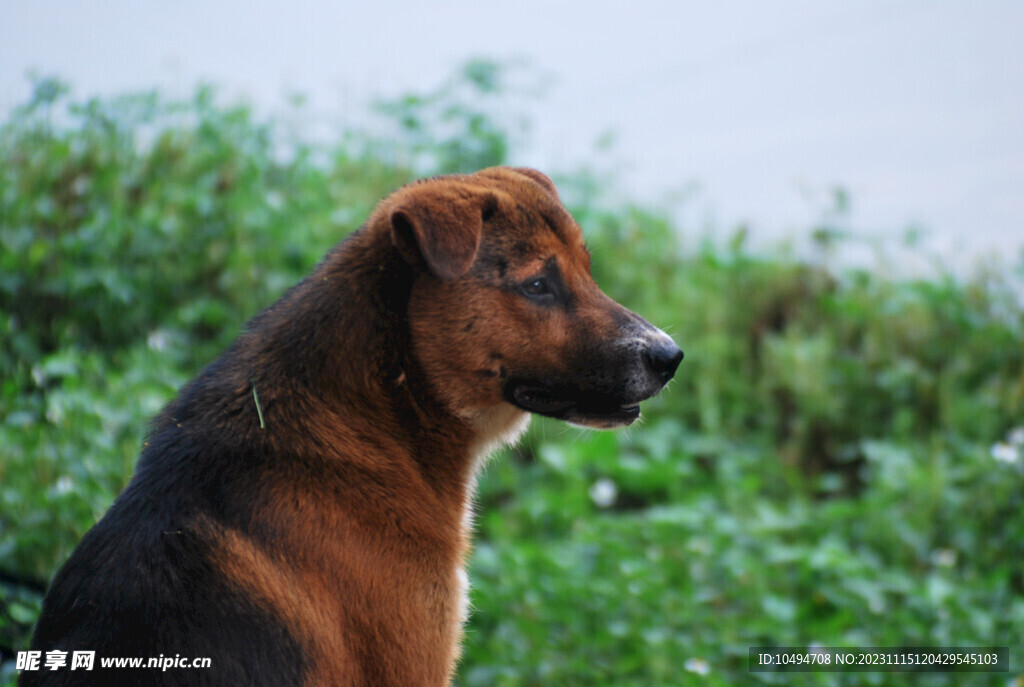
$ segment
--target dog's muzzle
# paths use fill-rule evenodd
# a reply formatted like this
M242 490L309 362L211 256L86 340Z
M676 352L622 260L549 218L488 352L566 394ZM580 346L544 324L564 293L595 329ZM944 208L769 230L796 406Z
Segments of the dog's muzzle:
M592 360L586 363L574 373L512 375L505 389L506 399L520 409L584 426L599 428L611 428L629 425L640 416L639 403L656 394L673 378L684 356L683 352L666 334L651 327L655 335L631 340L614 348L620 353L603 360Z

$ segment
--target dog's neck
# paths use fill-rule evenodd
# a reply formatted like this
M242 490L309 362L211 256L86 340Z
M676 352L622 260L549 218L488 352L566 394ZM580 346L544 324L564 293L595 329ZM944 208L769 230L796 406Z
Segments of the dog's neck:
M278 421L301 422L318 445L347 442L351 437L330 437L331 428L366 427L370 435L381 433L402 447L419 462L421 472L436 491L461 504L470 496L481 461L500 445L516 439L525 430L529 415L508 405L476 412L454 412L438 401L411 351L407 304L416 273L393 246L386 231L369 224L331 251L313 273L252 322L245 343L255 384L269 390L263 400L266 424ZM273 390L284 390L301 386L319 401L316 408L290 409L287 391L272 397ZM258 381L261 376L269 377L264 385ZM343 416L344 423L331 420Z

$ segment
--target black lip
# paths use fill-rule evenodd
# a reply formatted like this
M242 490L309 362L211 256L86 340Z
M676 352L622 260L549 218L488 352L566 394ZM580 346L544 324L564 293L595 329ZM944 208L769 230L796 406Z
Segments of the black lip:
M506 386L506 398L514 405L526 411L570 422L600 426L629 425L639 417L640 409L637 403L623 401L601 393L595 393L564 387L533 383L512 381Z

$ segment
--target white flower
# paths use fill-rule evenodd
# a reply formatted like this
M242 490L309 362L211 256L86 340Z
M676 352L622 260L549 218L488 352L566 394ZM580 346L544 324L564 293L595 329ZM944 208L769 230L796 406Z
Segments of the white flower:
M1024 427L1019 427L1012 430L1007 437L1007 442L1012 445L1018 447L1024 447Z
M1020 452L1016 446L1012 444L1003 442L998 442L991 447L991 456L997 461L1008 464L1015 464L1020 458Z
M614 504L617 497L617 486L610 478L601 478L592 485L589 490L589 496L596 506L602 508L606 508Z
M953 549L936 549L931 554L931 560L936 566L943 567L952 567L956 564L957 552Z
M164 351L168 347L169 339L167 333L162 330L158 329L150 333L147 339L147 345L151 350L158 351Z
M684 666L687 671L701 675L706 675L710 673L711 668L709 663L705 660L701 658L690 658L685 662Z

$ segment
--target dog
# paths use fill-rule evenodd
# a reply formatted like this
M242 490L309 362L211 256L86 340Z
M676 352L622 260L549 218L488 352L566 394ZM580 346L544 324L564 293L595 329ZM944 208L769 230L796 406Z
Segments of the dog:
M67 651L67 666L22 671L20 685L300 685L434 687L450 684L456 666L466 612L466 560L476 473L487 454L521 436L533 413L603 430L628 425L639 417L639 403L657 393L672 378L684 354L669 336L603 294L590 275L590 258L579 227L562 204L552 179L532 169L500 167L411 183L381 201L364 226L329 252L311 274L253 320L225 353L185 386L154 421L129 486L81 542L50 585L31 645L45 659ZM110 668L101 661L115 657L160 658L162 667ZM93 670L71 669L75 651L95 652Z

